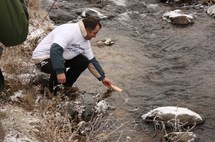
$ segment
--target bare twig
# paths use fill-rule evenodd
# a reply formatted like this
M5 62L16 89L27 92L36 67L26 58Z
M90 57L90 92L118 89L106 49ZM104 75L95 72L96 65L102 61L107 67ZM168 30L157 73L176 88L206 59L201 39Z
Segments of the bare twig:
M49 14L51 10L57 1L58 0L55 0L52 4L44 18L43 21L44 23L44 21Z

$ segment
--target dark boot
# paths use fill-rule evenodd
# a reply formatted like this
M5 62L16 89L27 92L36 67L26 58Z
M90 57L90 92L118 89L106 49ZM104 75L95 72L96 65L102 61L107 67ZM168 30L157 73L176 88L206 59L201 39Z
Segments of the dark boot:
M72 87L64 87L63 94L63 96L67 97L71 100L75 100L77 97L78 95L79 97L79 88L75 86L70 86Z
M63 94L66 95L77 93L79 90L79 88L75 86L67 87L69 86L64 86L64 90Z

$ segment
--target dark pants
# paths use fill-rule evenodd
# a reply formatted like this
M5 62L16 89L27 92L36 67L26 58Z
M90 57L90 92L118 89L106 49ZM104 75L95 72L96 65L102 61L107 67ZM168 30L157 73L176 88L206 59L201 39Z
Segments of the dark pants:
M64 64L65 66L65 68L70 68L66 71L65 69L66 80L66 84L65 82L64 86L71 87L80 75L87 67L89 63L89 61L86 57L82 55L79 55L74 58L70 60L66 60ZM49 82L49 89L53 94L54 89L58 84L56 73L53 70L52 66L51 61L50 59L45 59L47 60L42 61L39 66L40 66L40 70L43 72L51 74Z

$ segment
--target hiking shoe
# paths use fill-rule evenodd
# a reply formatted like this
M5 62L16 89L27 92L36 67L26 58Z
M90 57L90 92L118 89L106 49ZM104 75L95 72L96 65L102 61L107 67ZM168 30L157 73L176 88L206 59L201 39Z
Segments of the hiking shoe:
M71 94L78 92L79 90L79 88L75 86L70 87L64 86L64 93L62 94L68 95L66 94L70 94L73 93Z
M64 87L63 93L63 97L62 95L63 99L67 99L66 98L70 100L74 100L78 97L76 96L79 96L79 92L78 94L79 88L75 86L71 86L73 87Z
M48 99L50 99L54 98L54 94L52 93L48 90L47 90L45 94Z

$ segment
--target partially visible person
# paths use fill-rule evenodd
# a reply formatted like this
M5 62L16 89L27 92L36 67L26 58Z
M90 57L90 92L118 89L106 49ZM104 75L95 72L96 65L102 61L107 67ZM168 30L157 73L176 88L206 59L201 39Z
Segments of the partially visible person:
M24 0L1 0L0 3L0 49L0 59L3 52L3 47L1 47L1 43L6 47L11 46L15 46L22 43L26 40L28 33L28 25L29 27L28 16L27 8L25 5ZM4 77L0 68L0 91L1 93L4 89ZM5 134L1 121L0 123L0 142L3 142L4 140Z
M94 56L91 48L90 39L95 38L102 26L97 18L92 16L88 16L88 17L75 23L64 24L57 27L44 38L38 45L33 52L32 57L36 64L40 69L43 72L50 74L49 86L49 90L51 94L56 93L54 89L59 84L63 84L66 92L73 90L73 85L83 71L88 68L93 75L107 87L110 88L111 86L111 82L105 75L105 73L100 65Z
M22 43L26 40L28 33L28 27L29 25L27 8L24 2L24 0L1 0L0 3L0 41L5 47L14 46L15 46ZM0 68L0 92L3 91L4 87L4 77ZM0 57L3 51L3 46L2 48L0 44Z

